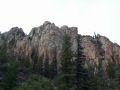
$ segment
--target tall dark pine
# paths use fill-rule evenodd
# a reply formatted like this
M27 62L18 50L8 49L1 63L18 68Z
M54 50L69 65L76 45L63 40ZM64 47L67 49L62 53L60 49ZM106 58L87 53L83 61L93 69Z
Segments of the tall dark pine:
M64 36L64 40L62 49L61 62L61 72L64 76L64 82L65 82L67 86L66 87L70 88L72 86L71 83L73 79L72 80L73 70L73 64L72 60L73 54L72 56L71 45L70 38L67 34Z
M43 67L44 75L45 77L49 77L49 63L48 56L46 56L44 63L44 69Z
M33 50L31 57L32 58L32 62L31 62L32 64L32 68L33 72L37 73L35 72L37 72L36 69L36 65L38 60L38 56L35 50Z
M38 74L43 75L43 57L41 56L38 60L36 66L36 70Z
M120 64L117 64L116 69L116 82L117 82L116 86L117 90L120 90Z
M57 74L57 64L56 53L55 55L52 62L51 61L50 68L50 78L53 79Z
M81 45L81 38L78 34L78 49L76 63L76 90L88 90L88 86L87 82L88 76L87 70L83 67L84 65L85 60L86 62L86 58L84 54L83 53L83 47Z
M62 50L61 63L62 67L61 68L62 73L69 74L71 73L72 66L71 68L72 64L72 53L71 48L70 37L66 34L64 37L63 47Z

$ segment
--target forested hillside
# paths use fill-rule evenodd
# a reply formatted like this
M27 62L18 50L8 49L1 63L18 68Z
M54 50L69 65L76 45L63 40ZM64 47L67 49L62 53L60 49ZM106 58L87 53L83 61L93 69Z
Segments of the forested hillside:
M120 65L119 61L120 57L120 46L111 42L110 40L105 37L100 35L88 36L83 36L77 33L77 28L75 27L70 27L64 26L60 28L51 23L47 21L44 24L39 27L33 28L29 35L25 35L22 29L17 27L12 28L11 30L5 33L1 34L0 35L0 90L120 90Z

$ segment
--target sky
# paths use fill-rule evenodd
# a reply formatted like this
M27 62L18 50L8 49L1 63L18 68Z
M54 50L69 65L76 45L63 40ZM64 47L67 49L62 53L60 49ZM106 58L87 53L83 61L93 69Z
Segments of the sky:
M58 26L60 27L63 25L67 25L70 27L75 26L73 27L78 27L78 30L79 34L86 35L94 35L94 32L102 35L107 37L112 41L118 43L120 46L120 37L119 39L120 33L120 0L0 0L0 30L1 32L5 32L10 30L10 28L17 26L23 28L24 32L27 34L30 32L33 27L36 27L41 25L45 22L43 21L49 21L54 23Z

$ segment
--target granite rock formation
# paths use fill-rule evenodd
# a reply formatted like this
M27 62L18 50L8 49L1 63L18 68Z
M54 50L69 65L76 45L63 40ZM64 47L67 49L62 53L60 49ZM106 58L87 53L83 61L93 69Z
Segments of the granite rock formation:
M0 47L6 46L7 48L7 53L10 55L14 56L19 59L20 58L27 58L30 60L34 59L33 58L33 55L37 55L38 57L43 56L44 58L48 57L50 61L50 63L55 55L56 55L58 62L60 62L60 58L61 54L63 39L65 34L67 34L69 35L71 39L72 46L71 48L75 55L75 52L76 54L78 48L79 48L77 43L78 35L82 36L80 38L82 41L82 45L84 49L84 53L87 59L86 63L89 64L98 64L98 61L100 57L100 53L101 51L104 57L103 64L105 64L105 65L109 62L119 62L120 54L120 47L118 44L114 43L112 43L109 39L104 36L98 35L93 36L95 37L89 36L83 36L79 34L78 33L77 27L71 27L65 26L65 25L60 28L55 25L55 24L48 21L45 21L44 24L38 27L32 28L31 32L27 35L24 33L22 29L17 27L13 27L10 31L0 34Z

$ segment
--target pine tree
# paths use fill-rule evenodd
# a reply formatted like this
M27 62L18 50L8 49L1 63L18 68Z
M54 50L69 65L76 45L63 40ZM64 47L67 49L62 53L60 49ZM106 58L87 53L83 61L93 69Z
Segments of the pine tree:
M8 58L6 53L6 49L7 49L5 45L4 47L0 47L0 78L4 77L3 76L2 74L4 74L6 72L7 68Z
M50 68L50 78L53 79L57 74L57 62L56 55L55 55L52 62L51 61Z
M46 56L44 63L44 69L43 67L44 75L44 76L49 78L49 63L48 56Z
M69 88L73 85L71 85L73 81L73 64L72 59L73 55L71 49L71 45L70 38L67 34L64 36L64 40L62 50L61 63L61 72L64 77L63 76L64 79L64 83L67 85L65 86Z
M100 59L99 61L99 65L97 67L97 75L96 73L97 80L97 84L98 88L97 86L98 90L107 90L105 89L107 85L106 86L105 78L104 74L105 75L102 65L102 61Z
M86 61L86 58L84 54L83 56L83 49L81 45L81 39L79 35L78 36L78 49L76 63L76 90L88 90L88 84L87 80L88 78L88 74L87 70L83 67L84 65L84 61Z
M62 67L61 68L62 72L66 74L70 74L72 70L72 66L71 68L72 64L72 54L71 47L70 38L67 34L66 36L65 34L64 39L62 51L61 62Z
M36 66L38 61L38 57L34 52L33 60L32 58L33 62L33 72L37 73L36 72Z
M38 74L43 75L43 57L40 57L37 62L36 66L36 70Z
M115 72L116 78L115 77L116 82L116 89L119 90L120 90L120 64L117 64L116 67L116 74Z
M33 51L31 55L32 62L31 60L30 64L31 62L31 71L35 73L37 72L36 69L37 71L36 67L38 60L38 58L37 51L33 49Z
M109 82L108 81L109 85L109 89L118 90L120 90L120 64L118 62L117 64L112 62L113 63L109 63L108 66L108 70Z
M18 67L18 63L17 62L13 60L10 64L9 62L10 66L8 68L6 73L5 74L3 81L4 85L3 85L5 89L6 90L10 90L14 87L17 86L17 79Z

